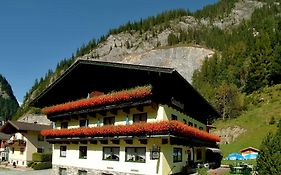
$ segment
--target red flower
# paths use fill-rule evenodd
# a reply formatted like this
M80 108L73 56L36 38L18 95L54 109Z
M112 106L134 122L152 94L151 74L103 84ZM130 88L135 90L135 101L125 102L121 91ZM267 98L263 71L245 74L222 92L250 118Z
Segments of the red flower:
M43 136L54 137L70 137L79 136L96 137L129 136L152 135L169 134L177 136L197 138L202 140L216 142L220 141L219 137L198 129L186 125L178 121L160 121L162 122L146 123L138 123L130 125L105 126L99 127L86 128L64 129L58 129L42 130L41 133Z
M152 93L152 87L150 86L144 86L142 87L137 87L133 89L120 91L118 92L113 92L108 94L97 96L87 99L83 99L75 101L48 107L42 109L42 111L46 114L51 114L59 112L65 112L67 111L90 107L94 106L101 105L109 104L118 102L127 101L134 99L141 99L151 95Z

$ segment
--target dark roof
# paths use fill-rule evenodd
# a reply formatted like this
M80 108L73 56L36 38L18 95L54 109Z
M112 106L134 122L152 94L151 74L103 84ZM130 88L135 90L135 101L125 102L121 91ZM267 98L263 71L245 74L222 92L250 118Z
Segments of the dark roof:
M154 100L159 103L171 105L184 104L186 109L181 112L186 112L186 114L196 118L204 123L211 118L215 118L219 116L217 112L182 76L173 68L138 65L92 60L87 60L79 59L73 64L57 79L31 102L33 106L40 107L44 107L76 100L86 98L89 92L98 91L106 93L113 91L118 91L123 89L127 89L138 86L142 86L150 84L153 88Z
M124 84L130 88L139 85L148 84L143 81L141 82L138 80L143 79L144 74L140 74L140 72L146 72L150 77L150 74L157 74L161 73L166 74L170 74L177 70L171 68L161 67L141 65L128 64L115 62L109 62L90 59L91 60L78 59L60 76L32 101L30 104L39 107L43 107L75 100L87 97L87 93L91 92L94 90L104 92L116 91L118 89L124 89ZM47 98L51 95L56 98ZM97 84L98 81L101 85ZM70 99L67 97L71 97Z
M51 125L44 125L33 123L22 122L16 121L8 121L1 127L0 131L6 134L10 134L23 131L40 131L46 129L50 129L52 128Z
M244 152L248 150L252 150L258 152L260 152L260 150L256 148L252 147L247 147L245 148L240 150L240 152Z

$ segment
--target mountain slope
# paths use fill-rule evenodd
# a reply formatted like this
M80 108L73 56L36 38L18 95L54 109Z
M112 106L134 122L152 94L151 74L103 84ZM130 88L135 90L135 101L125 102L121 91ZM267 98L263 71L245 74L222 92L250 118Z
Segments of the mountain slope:
M263 139L267 134L269 132L276 132L278 122L281 120L281 113L280 109L281 105L281 84L272 87L268 87L256 92L248 97L249 103L249 110L245 111L242 115L234 119L224 121L220 120L217 121L213 124L218 128L212 132L222 137L222 141L221 148L224 156L226 156L230 153L234 152L238 152L242 149L250 146L252 147L259 148ZM240 134L233 140L234 132L224 132L228 129L232 129L235 128L239 128L240 130L244 130L244 132ZM225 143L227 140L227 144Z
M20 115L27 111L28 103L52 82L77 58L90 59L98 59L108 61L118 61L137 64L147 64L151 65L173 67L177 69L185 78L191 82L191 78L194 70L201 66L204 60L212 55L217 51L220 51L224 48L215 47L214 45L210 45L208 40L215 41L217 36L224 37L221 33L225 30L230 30L234 27L241 24L244 20L248 20L252 15L255 9L260 8L265 3L255 0L236 0L230 1L226 0L222 0L214 5L208 6L202 10L193 14L187 11L179 10L166 12L155 17L151 17L147 19L132 23L128 23L122 26L118 29L111 30L107 36L102 36L98 41L92 40L86 45L81 46L73 57L67 60L64 60L58 64L56 71L49 70L46 76L37 81L27 94L24 101L23 108L27 107L26 109L22 109L18 114ZM201 35L192 32L197 29L202 30L205 38L193 38ZM185 59L178 59L182 57ZM203 31L208 30L208 32Z
M16 112L19 106L19 105L12 91L12 89L10 85L6 79L0 74L0 120L6 120L11 119L11 118Z

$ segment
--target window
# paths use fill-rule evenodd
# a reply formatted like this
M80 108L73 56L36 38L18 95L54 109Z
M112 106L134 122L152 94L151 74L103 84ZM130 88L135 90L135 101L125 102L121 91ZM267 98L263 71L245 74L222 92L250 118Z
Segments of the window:
M87 171L83 170L78 170L78 175L87 175Z
M146 148L144 147L126 147L125 150L126 154L125 158L126 156L126 161L129 162L138 162L145 163L146 157Z
M182 148L174 148L173 151L173 162L182 162Z
M88 127L89 123L90 122L86 119L82 119L84 120L80 120L80 127Z
M44 141L44 136L43 136L39 134L38 137L38 141Z
M79 159L87 159L87 146L79 146Z
M43 153L44 152L44 148L37 148L37 153Z
M196 160L202 160L202 150L201 149L197 149L196 152Z
M66 151L67 147L65 146L60 146L60 157L66 157Z
M119 161L119 156L120 148L118 147L103 147L103 160L108 160Z
M61 122L61 128L68 128L68 122Z
M67 175L66 170L66 168L59 168L59 175Z
M104 125L114 125L115 121L115 117L105 117L103 121Z
M173 114L171 116L171 120L177 120L177 116Z
M188 122L188 126L189 126L193 127L193 123L192 122Z
M147 113L140 113L138 114L134 114L133 117L133 121L134 123L141 122L147 122Z
M183 123L186 124L187 124L187 122L184 118L183 120Z

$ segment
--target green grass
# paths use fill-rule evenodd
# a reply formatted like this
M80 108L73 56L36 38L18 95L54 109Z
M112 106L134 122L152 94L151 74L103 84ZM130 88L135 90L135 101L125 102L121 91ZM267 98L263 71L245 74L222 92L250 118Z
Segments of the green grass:
M220 145L224 158L230 153L235 152L240 152L241 149L251 146L259 149L259 148L264 137L270 132L275 132L277 128L277 124L281 117L281 85L277 85L273 87L267 88L263 90L255 93L248 98L248 110L246 111L240 116L234 119L224 121L220 120L215 121L214 125L219 129L234 126L239 126L246 129L246 132L242 134L233 142L228 144L224 144ZM273 116L276 122L273 125L268 123Z

